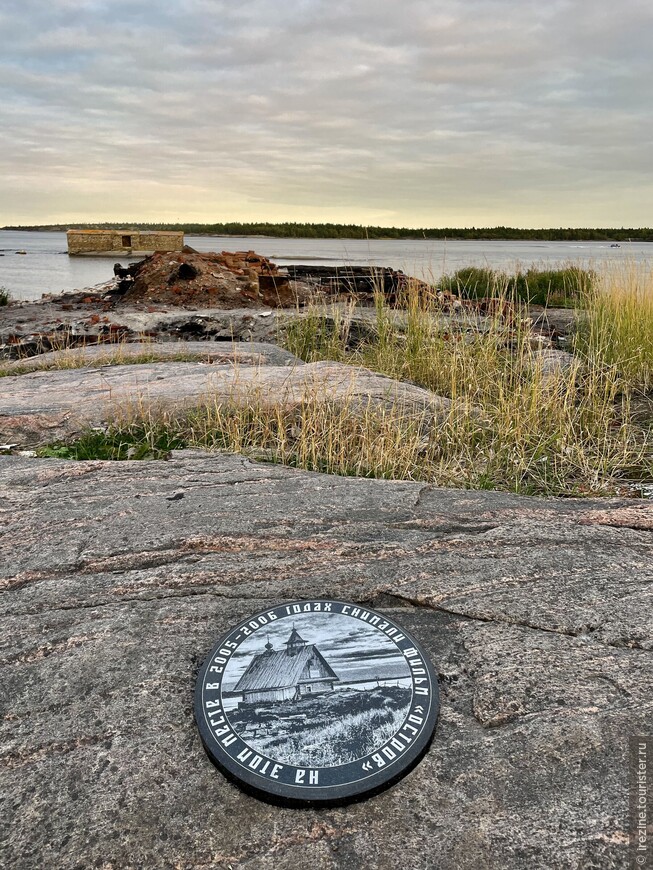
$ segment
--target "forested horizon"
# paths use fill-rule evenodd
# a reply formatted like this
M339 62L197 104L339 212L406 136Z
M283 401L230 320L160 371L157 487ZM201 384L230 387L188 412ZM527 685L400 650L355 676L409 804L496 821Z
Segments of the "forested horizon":
M653 242L653 228L551 228L529 229L500 226L495 227L439 228L414 228L367 226L354 224L310 223L227 222L223 223L109 222L83 222L39 225L15 225L2 227L3 230L24 231L64 231L72 229L181 230L188 235L245 236L261 236L285 238L344 239L377 239L381 240L408 239L493 240L574 241L606 241L613 242L634 241Z

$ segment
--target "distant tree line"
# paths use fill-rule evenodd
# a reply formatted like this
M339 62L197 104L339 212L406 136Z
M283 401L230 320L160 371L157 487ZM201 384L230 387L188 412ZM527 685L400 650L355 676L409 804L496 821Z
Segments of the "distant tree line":
M653 241L653 228L575 228L525 229L501 226L490 228L425 228L419 229L324 223L273 223L235 222L208 224L204 223L114 223L100 222L22 226L5 226L4 230L43 231L64 231L68 229L182 230L188 235L265 236L284 238L346 239L452 239L495 240L593 241L622 242L629 241Z

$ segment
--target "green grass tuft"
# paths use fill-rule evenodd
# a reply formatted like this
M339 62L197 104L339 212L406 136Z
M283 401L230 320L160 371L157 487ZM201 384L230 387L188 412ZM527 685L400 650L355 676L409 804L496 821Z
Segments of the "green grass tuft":
M553 307L576 307L584 296L595 285L596 275L593 271L572 265L556 269L546 269L530 268L526 270L518 269L514 275L488 268L469 267L461 269L450 275L443 276L438 283L440 289L460 296L465 299L473 299L495 297L502 297L508 300Z
M125 460L162 459L167 458L171 450L184 448L186 443L181 434L176 432L163 422L145 421L124 426L116 425L100 430L88 430L77 439L67 444L55 444L40 448L36 452L41 458L54 458L80 460Z

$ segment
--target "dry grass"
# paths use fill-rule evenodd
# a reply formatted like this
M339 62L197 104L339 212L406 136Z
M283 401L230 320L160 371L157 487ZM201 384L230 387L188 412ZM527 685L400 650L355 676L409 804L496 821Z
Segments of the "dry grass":
M633 388L646 392L653 390L653 271L649 268L633 263L604 269L595 287L586 293L583 304L586 311L575 349L594 367L615 366L624 380Z
M0 365L0 377L14 376L39 371L77 369L89 366L94 367L113 365L135 365L161 361L201 361L201 355L184 351L183 346L174 354L164 353L161 344L142 338L139 343L152 345L135 354L130 352L132 342L123 341L98 345L79 345L74 347L64 344L59 348L55 348L43 354L56 353L56 357L49 359L39 359L39 357L27 357L17 360L10 365ZM102 351L97 356L85 357L85 348L101 347ZM207 344L207 357L213 348Z
M636 422L632 409L637 390L646 385L645 372L651 367L640 352L637 366L623 367L623 357L605 348L612 334L595 335L592 355L577 356L566 369L550 370L530 332L524 311L517 311L514 324L508 326L498 314L485 322L485 331L444 329L433 300L409 298L407 323L399 330L380 299L377 304L377 330L375 338L349 351L347 313L314 310L312 320L294 327L288 338L288 349L309 360L331 358L362 365L402 380L412 381L458 402L458 412L432 432L426 450L422 446L413 474L444 485L507 489L529 493L569 495L619 493L625 480L653 478L652 434L648 425ZM632 287L621 291L631 300L632 312L622 316L622 347L629 353L640 341L628 342L628 322L644 318L653 298L653 283L647 295L639 290L634 301ZM588 300L590 323L597 318L599 296L593 294ZM648 327L640 329L652 341L650 321Z
M201 407L181 416L149 413L117 423L105 433L91 433L75 445L58 448L77 458L120 458L164 455L171 447L198 446L234 451L306 469L347 475L424 480L443 486L500 489L539 495L603 495L629 492L630 481L653 481L653 422L634 412L651 383L653 352L653 278L626 272L616 277L606 273L587 296L585 324L575 344L576 355L568 366L550 369L519 310L508 325L499 314L482 320L482 329L455 327L442 318L436 298L409 292L406 313L400 322L379 295L371 335L351 344L352 308L316 306L289 328L285 341L289 350L307 361L330 359L363 366L401 380L411 381L453 400L456 409L433 425L427 418L350 403L326 403L310 397L292 407L272 406L254 393L246 403L203 402Z
M401 728L410 707L410 689L393 687L388 689L358 690L338 690L298 701L289 701L250 709L242 708L228 716L232 725L241 736L248 726L254 730L254 735L246 734L246 742L259 752L278 761L314 767L328 767L352 762L377 750ZM300 726L296 719L290 727L286 716L290 713L303 715Z

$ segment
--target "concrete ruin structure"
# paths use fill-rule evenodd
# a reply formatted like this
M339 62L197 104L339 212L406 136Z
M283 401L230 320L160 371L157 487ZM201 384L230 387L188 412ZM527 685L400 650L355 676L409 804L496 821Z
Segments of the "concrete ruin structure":
M67 230L68 255L101 255L144 256L157 252L180 252L184 245L184 231L146 231L123 229L112 230L108 229Z

